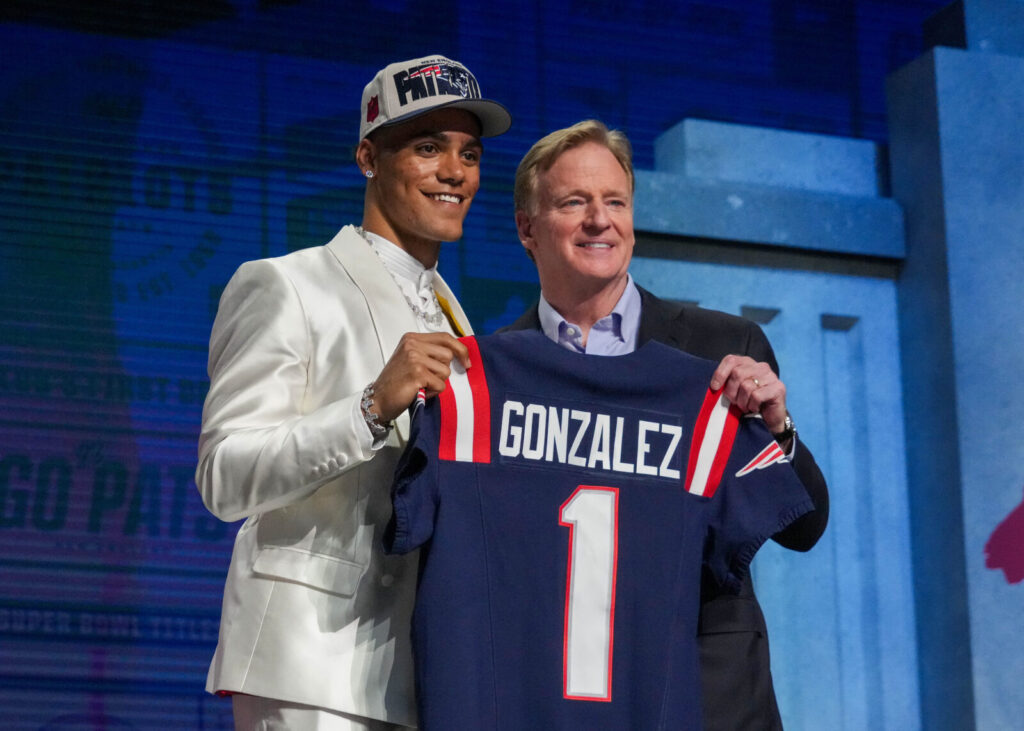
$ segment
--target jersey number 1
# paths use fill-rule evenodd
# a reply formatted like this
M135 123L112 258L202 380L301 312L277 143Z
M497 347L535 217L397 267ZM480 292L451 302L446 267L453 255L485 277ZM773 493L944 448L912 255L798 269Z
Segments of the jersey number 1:
M560 507L560 524L570 529L566 590L563 647L563 693L568 700L610 701L617 557L617 517L619 492L617 488L580 485Z

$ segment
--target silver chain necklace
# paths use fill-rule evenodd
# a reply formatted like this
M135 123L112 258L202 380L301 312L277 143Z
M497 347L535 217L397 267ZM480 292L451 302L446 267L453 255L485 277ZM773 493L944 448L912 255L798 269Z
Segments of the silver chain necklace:
M385 266L396 285L414 314L435 331L444 330L445 316L432 287L430 291L435 308L432 312L420 303L413 300L407 293L398 280L398 277ZM361 226L354 227L358 233L376 254L376 249L364 230Z

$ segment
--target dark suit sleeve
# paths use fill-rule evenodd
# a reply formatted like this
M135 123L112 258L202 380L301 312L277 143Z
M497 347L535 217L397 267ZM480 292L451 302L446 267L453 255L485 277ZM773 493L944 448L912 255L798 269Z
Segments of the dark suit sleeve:
M825 479L810 450L799 437L792 466L814 504L814 510L804 515L784 530L773 536L773 540L788 549L806 551L814 546L826 528L829 511L829 496ZM775 373L779 376L779 367L770 343L759 326L751 322L747 340L747 355L759 361L767 362Z
M702 581L699 637L705 731L781 731L782 725L772 684L767 633L763 616L750 580L744 582L738 595L725 594L706 570ZM775 372L779 372L777 361L766 336L757 324L737 316L659 299L640 288L643 305L638 344L654 340L717 363L727 354L747 355L759 361L767 362ZM801 441L797 444L793 467L815 506L814 512L806 514L773 538L787 548L809 550L823 533L828 515L828 493L824 478L806 444Z

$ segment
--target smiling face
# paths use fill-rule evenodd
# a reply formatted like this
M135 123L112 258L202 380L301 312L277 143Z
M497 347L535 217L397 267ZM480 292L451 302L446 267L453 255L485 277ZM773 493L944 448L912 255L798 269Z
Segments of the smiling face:
M390 127L382 128L360 143L355 157L363 172L372 171L374 176L368 179L364 210L363 227L397 244L429 267L436 263L440 242L458 240L462 235L463 222L480 184L480 159L482 152L479 121L470 113L459 109L441 109Z
M611 311L625 287L634 244L632 195L630 181L625 170L608 148L596 142L586 142L562 153L548 170L539 172L535 193L527 210L516 211L516 221L521 241L536 263L544 297L564 316L585 301L596 302Z

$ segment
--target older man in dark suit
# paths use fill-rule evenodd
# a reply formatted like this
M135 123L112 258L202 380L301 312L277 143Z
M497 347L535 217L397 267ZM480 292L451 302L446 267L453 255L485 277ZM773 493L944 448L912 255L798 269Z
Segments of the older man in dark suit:
M798 438L786 405L786 387L778 376L778 365L766 336L755 323L729 314L666 302L635 285L627 271L634 247L633 214L634 180L629 142L622 133L608 130L602 123L590 119L547 136L536 143L519 164L515 184L516 223L521 242L537 266L542 292L540 301L509 328L542 330L552 340L578 352L605 355L626 354L652 339L703 358L720 362L710 385L714 390L723 385L725 396L746 412L759 413L791 460L794 469L815 504L815 509L772 538L787 548L805 551L813 546L826 528L829 491L810 451ZM781 722L771 681L766 626L749 579L738 596L723 594L710 579L702 585L700 635L705 728L724 731L780 729Z

